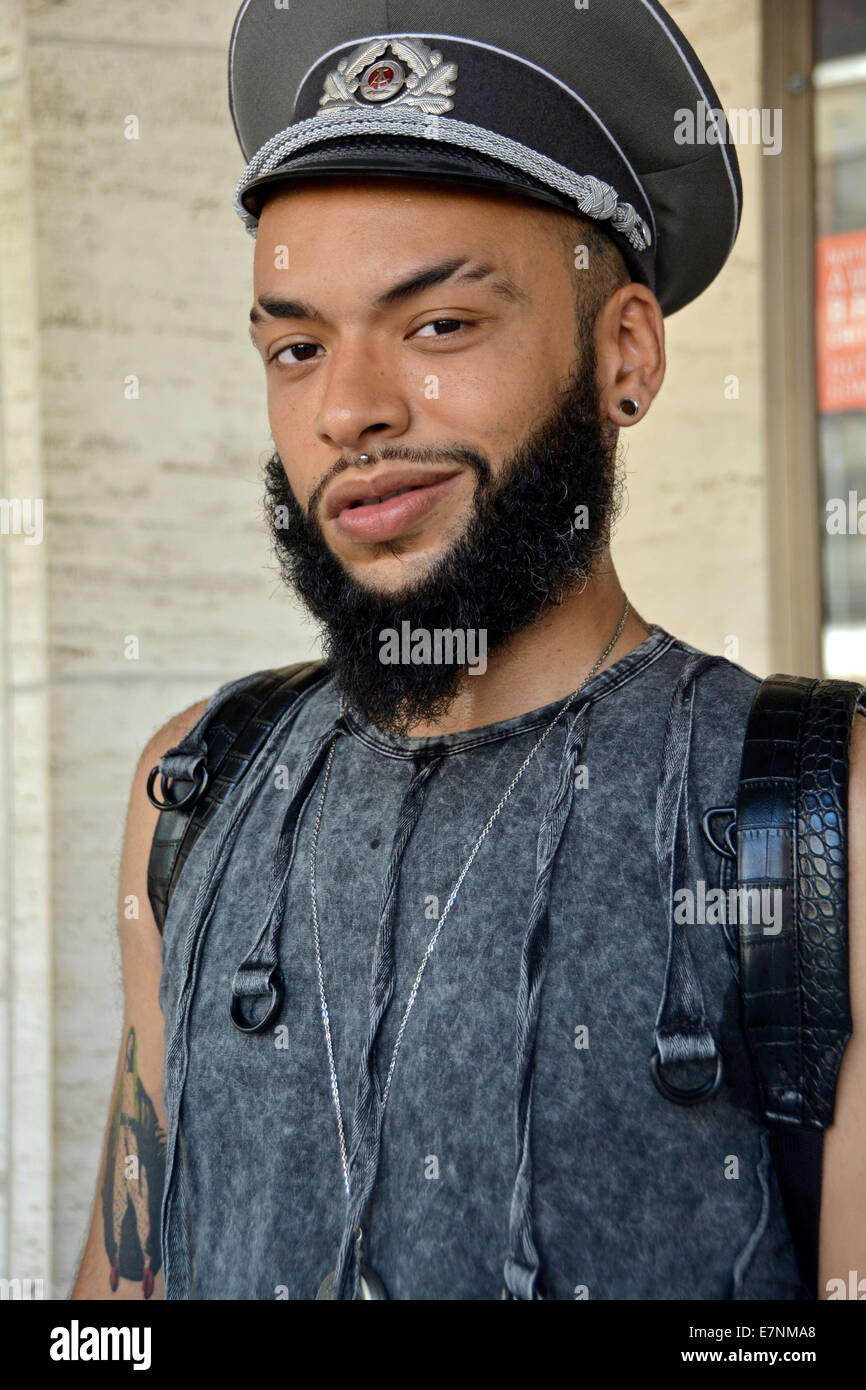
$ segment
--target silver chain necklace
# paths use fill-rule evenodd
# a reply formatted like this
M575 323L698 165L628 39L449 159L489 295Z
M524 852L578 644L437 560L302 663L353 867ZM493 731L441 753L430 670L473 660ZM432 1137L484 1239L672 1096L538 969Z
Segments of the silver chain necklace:
M525 758L480 833L453 887L424 952L409 995L394 1044L381 1101L380 1128L383 1123L393 1075L403 1036L425 971L447 917L481 846L497 818L538 751L563 717L580 691L595 674L614 648L624 628L630 608L627 597L620 622L610 642L589 672L571 694ZM344 1189L347 1202L352 1198L343 1116L324 981L316 883L318 842L324 804L334 756L335 742L331 742L311 840L310 879L314 943L321 1015L327 1054L331 1094L335 1110ZM363 1231L359 1226L355 1233L360 1271L361 1298L372 1300L386 1299L384 1287L374 1271L361 1262ZM330 1299L335 1273L333 1269L324 1279L317 1294L317 1299Z

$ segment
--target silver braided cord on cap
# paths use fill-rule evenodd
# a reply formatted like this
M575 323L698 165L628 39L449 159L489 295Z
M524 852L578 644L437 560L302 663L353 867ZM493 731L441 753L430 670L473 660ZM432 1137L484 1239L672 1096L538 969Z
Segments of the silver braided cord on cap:
M274 172L289 154L323 140L348 135L403 135L470 149L528 173L554 189L573 197L580 214L595 220L608 221L638 251L646 251L652 244L652 230L632 204L620 199L615 189L595 176L576 174L565 166L519 142L471 123L441 116L416 113L406 107L391 111L329 111L310 117L274 135L253 156L239 180L233 202L238 214L252 237L256 235L258 219L241 204L241 193L253 179Z

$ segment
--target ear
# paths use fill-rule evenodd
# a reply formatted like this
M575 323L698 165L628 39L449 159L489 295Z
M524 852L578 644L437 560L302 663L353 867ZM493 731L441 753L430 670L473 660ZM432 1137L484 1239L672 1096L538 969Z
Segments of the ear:
M614 292L597 315L595 326L595 344L597 367L597 382L602 420L617 429L637 423L644 418L664 379L666 362L663 314L657 299L649 289L640 283L632 282ZM632 414L621 408L621 402L629 398L638 403L639 410Z

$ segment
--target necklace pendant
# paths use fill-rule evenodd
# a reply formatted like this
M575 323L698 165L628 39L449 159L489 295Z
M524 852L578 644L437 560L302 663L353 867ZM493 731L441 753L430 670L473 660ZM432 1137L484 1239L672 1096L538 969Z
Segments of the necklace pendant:
M376 1273L367 1265L362 1263L360 1267L360 1275L359 1282L360 1286L359 1301L388 1301L388 1297L383 1284ZM331 1300L336 1270L331 1270L325 1277L320 1286L316 1295L316 1301Z

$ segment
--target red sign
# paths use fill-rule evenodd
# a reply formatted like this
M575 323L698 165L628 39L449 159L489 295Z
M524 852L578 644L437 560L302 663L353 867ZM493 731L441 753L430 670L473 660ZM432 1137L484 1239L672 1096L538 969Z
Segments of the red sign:
M816 240L816 330L818 411L823 414L866 410L866 229L847 233L820 237Z

